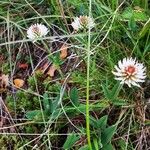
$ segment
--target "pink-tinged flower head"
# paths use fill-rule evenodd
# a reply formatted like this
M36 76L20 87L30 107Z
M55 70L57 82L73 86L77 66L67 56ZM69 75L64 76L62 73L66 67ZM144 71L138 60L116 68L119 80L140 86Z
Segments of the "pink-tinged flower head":
M131 86L131 85L140 87L139 83L145 81L146 75L145 71L146 69L143 64L138 62L136 59L130 58L124 58L121 62L121 59L118 63L118 67L116 64L115 67L116 71L112 71L112 73L116 76L115 78L116 80L120 80L121 82L121 84L127 84L130 88Z
M38 24L31 25L27 31L27 37L32 40L35 41L39 38L46 36L48 32L49 32L47 27L44 25L40 24L36 23Z
M95 25L93 18L86 16L79 16L81 17L77 17L73 20L75 21L71 23L71 24L74 29L74 30L78 31L79 29L88 28L92 29Z

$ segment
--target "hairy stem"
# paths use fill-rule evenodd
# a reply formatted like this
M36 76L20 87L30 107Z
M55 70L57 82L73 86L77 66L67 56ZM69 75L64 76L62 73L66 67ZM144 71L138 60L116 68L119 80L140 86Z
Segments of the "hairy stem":
M91 31L90 33L90 28L89 26L88 33L88 40L87 55L87 78L86 93L86 129L87 137L89 148L89 150L92 150L91 142L90 137L90 123L89 108L89 96L90 82L89 83L90 79L89 80L90 76L90 44L91 46L90 42L91 44L90 38L91 34L90 36ZM89 18L91 15L91 0L89 0Z

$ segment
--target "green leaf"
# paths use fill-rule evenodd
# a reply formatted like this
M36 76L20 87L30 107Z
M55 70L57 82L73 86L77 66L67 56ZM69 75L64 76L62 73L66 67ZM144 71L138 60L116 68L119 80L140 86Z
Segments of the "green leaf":
M105 5L104 6L101 2L100 7L107 12L112 13L113 13L113 12L110 8Z
M47 93L46 92L43 96L43 102L44 110L47 115L51 113L51 109L50 102L51 100L49 98ZM52 104L51 103L51 105L52 105Z
M134 20L137 21L145 21L149 18L148 17L144 11L144 10L139 7L135 9L131 8L132 7L128 7L123 11L122 15L121 13L122 18L129 20L130 20L131 17L134 17Z
M98 128L98 126L97 121L94 117L90 116L90 125L94 127L94 128Z
M108 115L106 115L102 117L98 120L97 119L97 123L98 127L102 129L103 131L106 127L107 123Z
M89 149L88 145L85 145L78 150L89 150Z
M55 99L53 103L53 106L55 110L60 104L59 105L60 101L59 103L60 99L60 95L58 95Z
M79 100L78 89L75 87L71 89L70 94L70 98L72 102L76 107L79 106Z
M54 65L59 66L62 64L63 64L63 62L60 58L60 53L55 53L55 55L52 55L48 56L48 59L54 63L52 64L56 64Z
M112 99L111 94L107 87L103 84L102 83L102 88L105 96L108 100Z
M145 24L141 31L140 31L139 35L139 39L143 37L144 35L145 37L145 34L149 32L150 28L150 18Z
M107 123L108 115L106 115L100 118L101 119L96 120L94 117L90 116L90 125L94 126L93 127L98 129L98 128L102 130L104 130L106 127Z
M73 132L72 134L68 136L63 146L63 149L67 149L72 148L74 144L78 141L79 137L80 136L76 136Z
M130 30L135 31L136 31L137 27L136 22L133 16L129 19L128 25L130 29Z
M93 141L95 150L99 150L99 146L96 138L95 137Z
M145 13L146 12L140 11L142 12L138 12L138 10L134 10L134 17L135 21L145 21L149 18L148 17Z
M117 82L113 87L110 93L110 96L112 100L116 99L118 96L121 89L120 86L120 82Z
M125 106L129 104L125 101L126 100L121 99L117 99L113 101L113 105L118 106Z
M55 112L56 110L59 106L60 96L59 95L52 101L50 101L50 107L51 113ZM57 112L58 112L58 111L57 110Z
M70 0L67 2L74 6L78 6L82 3L84 2L81 0Z
M146 46L145 44L144 53L143 51L143 56L148 52L150 52L150 44L149 42Z
M103 147L102 146L102 150L114 150L114 149L111 143L108 144Z
M114 98L115 100L118 96L121 89L121 87L120 82L117 82L113 87L111 91L107 88L108 87L103 84L102 83L102 87L105 97L112 102L114 101Z
M103 146L107 144L111 141L111 139L113 136L116 130L117 125L116 127L116 125L113 125L107 128L103 131L102 130L101 137L101 141L103 145Z
M133 12L132 8L128 7L123 11L122 16L124 19L130 19L133 15L133 14L132 10Z
M126 141L123 139L121 139L117 142L120 150L124 150L126 146Z
M25 116L29 119L34 120L40 120L42 118L42 114L40 110L34 110L32 111L28 111Z

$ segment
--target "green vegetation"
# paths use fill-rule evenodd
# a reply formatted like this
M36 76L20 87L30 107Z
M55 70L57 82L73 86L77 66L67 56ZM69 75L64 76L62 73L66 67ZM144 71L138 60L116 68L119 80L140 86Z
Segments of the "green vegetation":
M120 150L148 150L150 147L150 117L149 100L150 96L149 92L150 60L150 4L148 0L88 0L20 0L0 0L0 119L0 144L2 150L10 149L15 150L33 149L40 150ZM147 77L145 83L141 84L141 88L134 86L130 88L125 84L121 85L115 78L112 72L119 61L126 57L131 57L135 58L146 67L146 73ZM45 25L48 29L48 35L33 42L27 36L27 31L31 25L37 23ZM76 32L71 25L75 17L79 17L80 15L89 16L94 20L95 26L92 28L82 28ZM2 86L1 75L9 75L8 87ZM13 79L19 79L16 84Z

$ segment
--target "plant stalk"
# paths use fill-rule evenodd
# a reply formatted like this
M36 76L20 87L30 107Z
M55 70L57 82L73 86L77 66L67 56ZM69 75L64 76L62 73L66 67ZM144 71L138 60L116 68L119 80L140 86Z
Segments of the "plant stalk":
M87 55L87 83L86 88L87 86L86 91L86 128L87 138L88 142L89 150L92 150L92 148L90 136L90 123L89 108L89 98L90 82L90 44L91 46L90 42L91 44L90 40L91 36L90 28L89 26L88 33L88 40ZM91 0L89 0L89 18L91 15Z

